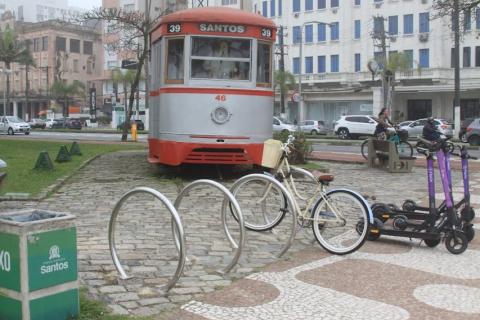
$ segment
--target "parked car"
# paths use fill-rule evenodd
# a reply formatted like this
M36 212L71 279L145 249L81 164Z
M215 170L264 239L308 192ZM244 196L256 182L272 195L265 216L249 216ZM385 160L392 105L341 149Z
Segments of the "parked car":
M300 130L305 133L309 133L314 135L319 134L327 134L327 130L323 121L311 120L306 120L300 123Z
M404 121L399 123L398 124L397 126L401 129L406 129L403 127L406 127L410 125L410 124L414 122L413 120L406 120L408 121Z
M369 115L349 115L347 116L341 116L340 119L335 122L334 133L341 139L348 139L350 138L355 139L361 136L366 136L373 135L378 122L376 117Z
M466 138L469 144L473 146L479 146L480 144L480 118L476 118L478 119L474 119L466 129Z
M78 130L82 129L82 124L80 120L81 119L67 118L65 122L65 127L69 129L78 129Z
M461 123L458 138L463 142L468 142L466 134L466 130L469 125L476 119L474 118L465 118Z
M295 132L296 129L294 124L283 118L274 116L273 119L273 132Z
M142 131L145 130L144 124L142 120L136 119L138 120L132 120L131 119L130 124L134 121L137 125L137 129L138 131ZM123 128L125 124L125 122L123 122L117 125L117 130L123 130Z
M0 117L0 132L5 133L3 134L13 135L16 133L24 133L25 135L29 135L30 133L30 125L21 119L15 116L4 116Z
M421 136L423 132L423 128L427 121L427 118L423 118L415 121L406 127L402 128L407 130L409 135L409 137L414 137ZM435 123L435 125L440 132L449 138L453 138L453 132L452 125L450 124L446 121L442 119L434 119Z
M46 128L46 124L44 120L37 118L32 118L28 123L32 129L35 128L39 128L44 129Z
M55 122L54 119L47 119L45 120L46 128L52 128L53 123Z
M53 119L53 122L51 126L52 129L62 129L66 127L65 122L66 122L65 118L55 118L57 119Z

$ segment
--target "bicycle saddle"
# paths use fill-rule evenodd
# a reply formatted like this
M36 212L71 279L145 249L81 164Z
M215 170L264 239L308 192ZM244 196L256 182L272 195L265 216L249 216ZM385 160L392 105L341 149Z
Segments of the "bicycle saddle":
M312 173L319 183L326 184L334 180L334 176L332 175L326 175L322 174L322 172L314 170Z

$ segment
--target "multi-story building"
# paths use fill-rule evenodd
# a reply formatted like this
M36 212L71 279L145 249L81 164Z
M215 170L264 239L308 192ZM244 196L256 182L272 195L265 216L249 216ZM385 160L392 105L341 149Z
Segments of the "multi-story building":
M44 0L40 1L36 0L0 0L0 4L3 4L3 8L12 12L16 18L18 20L26 22L39 22L57 19L67 19L81 13L86 10L80 8L68 6L68 0Z
M301 82L303 101L297 103L289 102L287 114L292 119L320 119L331 125L342 114L376 114L383 105L383 97L379 74L375 75L367 68L368 62L380 56L379 39L374 40L372 35L382 29L377 21L384 21L387 56L395 52L407 57L409 68L395 74L395 89L392 99L393 120L415 119L432 115L453 121L454 72L452 60L453 32L448 18L433 19L432 0L352 0L346 1L330 0L252 0L253 11L273 19L278 26L283 26L285 37L285 68L294 73ZM461 81L461 109L462 117L480 116L480 44L478 40L480 29L480 9L461 14L464 29L460 51Z
M23 65L15 63L11 65L10 84L10 104L7 109L7 114L13 114L23 118L28 119L46 114L55 102L51 94L50 89L55 80L71 83L75 80L82 82L86 89L86 94L72 98L70 105L76 107L71 109L75 113L82 112L88 114L89 101L87 97L90 88L96 87L97 95L101 96L101 86L99 81L102 75L103 57L103 48L101 34L95 29L53 21L34 23L18 22L12 23L19 40L28 40L35 65L27 68ZM5 76L1 74L0 88L5 88ZM61 113L65 112L61 102L56 111ZM26 92L26 84L27 78L29 87ZM88 111L80 110L83 106ZM101 97L97 100L101 101Z

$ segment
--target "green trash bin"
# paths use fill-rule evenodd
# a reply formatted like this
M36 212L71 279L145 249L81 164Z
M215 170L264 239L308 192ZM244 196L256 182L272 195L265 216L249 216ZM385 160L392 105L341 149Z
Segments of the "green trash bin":
M70 214L41 210L26 210L0 214L0 320L57 320L74 319L79 315L79 298L77 274L77 260L76 229L74 223L74 216Z

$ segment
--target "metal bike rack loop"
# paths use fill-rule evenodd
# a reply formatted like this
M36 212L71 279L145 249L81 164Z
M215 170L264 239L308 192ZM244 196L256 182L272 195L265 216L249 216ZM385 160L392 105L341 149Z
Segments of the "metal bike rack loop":
M134 195L141 193L145 193L153 195L156 198L161 201L171 214L172 218L172 229L180 235L174 239L179 253L179 260L175 273L166 285L166 293L176 284L182 274L185 265L186 257L185 235L182 223L179 215L175 207L171 203L168 198L161 193L154 189L146 187L137 187L124 194L114 207L109 223L108 232L108 236L110 252L115 266L120 275L120 279L127 279L132 278L127 275L118 257L115 244L115 228L118 214L120 209L127 199Z
M294 200L290 192L281 183L271 176L266 174L251 174L243 177L237 180L232 186L230 190L233 195L235 196L237 192L240 185L249 181L260 180L268 182L273 184L279 188L283 194L287 199L288 206L292 209L292 222L290 236L287 241L284 247L278 255L279 258L289 249L293 242L296 234L296 225L297 213L294 204ZM223 207L223 211L227 210Z
M237 201L230 191L226 187L219 183L208 179L201 179L193 182L186 186L179 194L174 203L176 210L178 210L181 202L185 195L191 190L196 187L204 185L212 186L220 191L224 194L224 199L222 205L222 209L221 213L223 229L228 239L235 251L232 261L222 270L218 270L218 272L223 274L227 273L236 265L243 250L245 240L244 219L239 205ZM228 229L226 221L225 208L228 202L231 202L238 216L239 230L240 228L238 245L231 235ZM177 249L179 249L178 237L174 228L172 228Z

